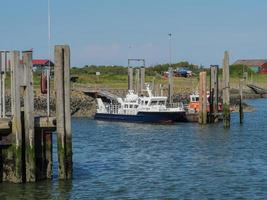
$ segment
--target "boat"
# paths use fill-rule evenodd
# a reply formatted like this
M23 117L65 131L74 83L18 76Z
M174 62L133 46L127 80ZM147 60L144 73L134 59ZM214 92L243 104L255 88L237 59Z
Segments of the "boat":
M199 93L196 92L190 95L189 96L189 103L186 107L187 112L190 113L198 113L200 108L199 101ZM206 109L207 113L210 112L210 102L209 104L210 95L208 91L207 94L207 104ZM221 112L222 110L222 105L219 101L218 106L218 111Z
M142 95L138 96L133 90L129 90L125 98L117 98L117 103L113 103L105 104L101 98L97 98L97 110L94 119L98 120L115 121L131 122L146 123L165 123L186 122L186 113L184 107L182 103L178 103L175 107L173 106L167 106L167 96L154 96L151 90L147 84L146 86L147 96Z

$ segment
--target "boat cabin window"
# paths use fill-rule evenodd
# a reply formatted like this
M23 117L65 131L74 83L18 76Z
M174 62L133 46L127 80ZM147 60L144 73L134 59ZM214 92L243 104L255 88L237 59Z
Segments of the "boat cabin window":
M130 108L133 108L133 105L130 105Z
M196 102L199 101L199 97L192 97L192 102Z
M145 105L149 104L148 103L148 101L145 101Z
M128 105L125 105L124 108L128 108Z
M135 105L134 108L138 108L138 105Z
M151 106L156 105L157 105L158 101L151 101L151 105L150 103Z
M165 101L159 101L159 105L165 105Z

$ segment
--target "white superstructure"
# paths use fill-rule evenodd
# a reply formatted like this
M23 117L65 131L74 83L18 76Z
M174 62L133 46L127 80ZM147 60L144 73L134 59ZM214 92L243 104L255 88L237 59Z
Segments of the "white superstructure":
M135 94L133 90L129 90L128 93L125 98L117 98L118 104L111 104L105 105L100 98L97 98L97 105L98 103L97 113L123 114L126 115L137 115L138 112L183 112L185 111L182 103L178 103L175 107L167 107L167 97L163 96L154 96L148 85L147 84L146 89L148 96L139 96Z

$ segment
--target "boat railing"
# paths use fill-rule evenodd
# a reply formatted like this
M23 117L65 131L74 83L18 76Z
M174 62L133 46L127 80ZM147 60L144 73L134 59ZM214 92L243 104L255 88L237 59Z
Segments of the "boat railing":
M108 114L118 114L118 109L119 111L120 105L118 104L110 104L109 106L108 104L107 110Z
M175 103L170 103L172 104L168 103L167 105L167 108L183 108L184 106L182 102L177 102Z

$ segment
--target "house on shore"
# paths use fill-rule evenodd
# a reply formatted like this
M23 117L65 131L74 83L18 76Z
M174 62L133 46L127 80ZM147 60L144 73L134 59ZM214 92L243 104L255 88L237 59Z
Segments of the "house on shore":
M250 59L248 60L238 60L233 64L236 65L245 65L249 67L250 69L256 73L265 74L267 74L267 59Z
M32 62L33 66L33 70L36 71L42 71L46 69L50 66L52 71L53 71L54 67L54 63L52 61L45 59L33 59Z

